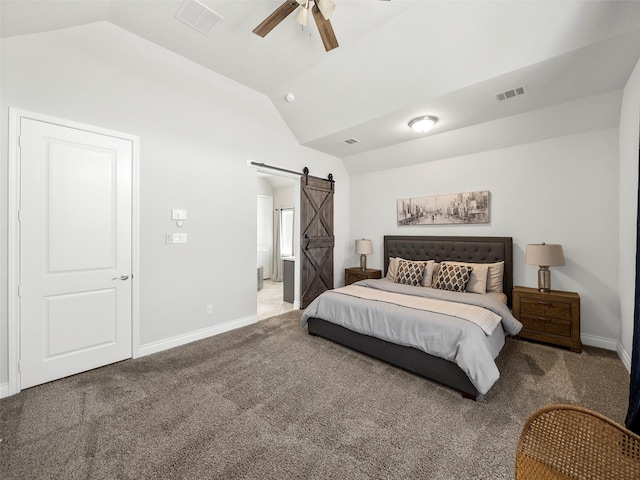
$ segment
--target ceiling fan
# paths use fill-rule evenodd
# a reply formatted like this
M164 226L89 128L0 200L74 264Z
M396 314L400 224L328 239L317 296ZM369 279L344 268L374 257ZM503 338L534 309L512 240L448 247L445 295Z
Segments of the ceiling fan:
M310 9L326 51L329 51L339 46L331 24L329 20L335 9L335 4L330 0L285 0L284 3L275 10L261 23L252 31L263 38L283 20L295 10L298 9L294 20L306 27Z

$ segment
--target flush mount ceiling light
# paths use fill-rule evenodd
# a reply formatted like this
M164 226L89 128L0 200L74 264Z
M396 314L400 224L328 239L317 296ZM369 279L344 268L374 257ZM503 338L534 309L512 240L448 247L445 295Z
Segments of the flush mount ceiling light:
M411 128L416 132L420 133L424 133L428 131L433 128L433 126L437 123L438 119L433 116L420 116L422 117L417 117L411 120L407 125Z

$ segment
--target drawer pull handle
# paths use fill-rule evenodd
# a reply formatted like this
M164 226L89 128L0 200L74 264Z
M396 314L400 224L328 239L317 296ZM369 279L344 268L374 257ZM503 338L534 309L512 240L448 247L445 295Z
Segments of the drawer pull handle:
M537 301L538 304L543 305L551 305L551 302L543 301Z
M537 317L538 320L547 321L549 320L548 317L539 317L541 316Z

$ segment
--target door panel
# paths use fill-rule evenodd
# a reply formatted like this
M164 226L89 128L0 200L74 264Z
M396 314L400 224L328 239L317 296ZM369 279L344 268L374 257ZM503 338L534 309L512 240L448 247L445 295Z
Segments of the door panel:
M272 274L271 269L274 248L273 243L273 220L274 216L273 209L273 199L271 196L257 195L257 265L263 267L263 279L271 278Z
M131 251L132 141L106 135L23 118L20 127L20 351L20 387L25 388L131 357L132 350L131 341Z
M114 151L99 150L83 145L76 145L49 140L48 145L49 149L46 168L48 190L46 219L49 238L48 267L49 273L102 268L115 268L115 247L116 241L114 224L116 211L114 212L116 160ZM90 244L92 248L84 248L85 244ZM71 182L74 188L69 188Z
M332 181L306 175L301 178L301 273L301 308L305 308L319 295L323 292L333 288L333 254L334 244L333 221L333 197L336 184Z

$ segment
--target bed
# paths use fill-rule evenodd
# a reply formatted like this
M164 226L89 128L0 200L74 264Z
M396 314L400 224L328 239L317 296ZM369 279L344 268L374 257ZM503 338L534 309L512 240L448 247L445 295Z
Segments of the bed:
M513 278L512 237L424 236L384 236L384 271L385 277L390 267L397 268L397 258L405 259L404 267L414 262L431 260L438 263L487 264L495 278L494 265L502 265L501 292L486 295L399 284L389 279L363 280L351 286L325 292L313 301L303 313L301 323L308 328L309 334L325 338L460 391L464 397L474 399L487 392L499 376L495 360L504 343L506 334L516 335L522 326L510 313ZM449 316L446 311L418 312L419 308L412 302L439 302L443 300L468 305L475 309L475 304L489 311L495 325L491 331L482 325ZM419 328L418 339L395 338L395 330L412 331ZM455 348L441 346L433 340L442 337L444 344L454 338ZM389 303L374 296L379 294L390 298ZM390 328L388 322L401 322L399 327ZM480 274L486 266L477 266L476 273ZM481 364L479 373L476 368L475 363ZM396 303L396 298L408 301ZM460 329L451 332L447 329Z

